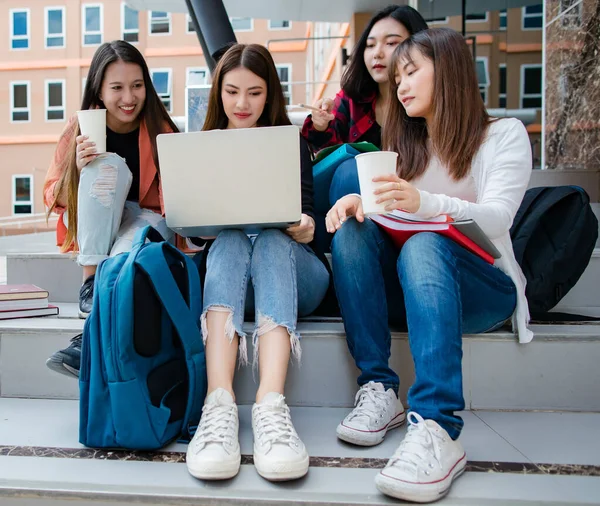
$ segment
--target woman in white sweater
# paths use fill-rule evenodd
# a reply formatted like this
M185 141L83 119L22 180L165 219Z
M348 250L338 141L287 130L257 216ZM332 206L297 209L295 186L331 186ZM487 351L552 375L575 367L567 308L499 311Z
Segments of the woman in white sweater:
M399 250L377 225L364 217L360 196L349 195L337 201L326 217L327 229L334 234L332 249L334 279L351 354L361 372L355 408L338 426L337 437L358 445L375 445L382 441L387 430L403 424L406 415L397 397L399 377L388 365L391 341L388 322L407 325L416 378L408 394L410 427L401 445L375 480L380 491L396 498L426 503L442 497L465 468L467 456L458 440L464 421L455 413L464 409L461 362L463 333L478 333L493 330L510 318L521 342L531 341L524 277L515 259L508 232L528 184L532 166L530 143L524 125L515 119L490 119L482 102L471 52L461 35L450 29L430 29L414 35L395 50L390 75L392 90L382 145L399 154L397 174L373 178L384 183L375 192L388 210L402 209L424 219L446 214L455 220L474 219L503 255L493 266L446 237L429 231L415 234Z

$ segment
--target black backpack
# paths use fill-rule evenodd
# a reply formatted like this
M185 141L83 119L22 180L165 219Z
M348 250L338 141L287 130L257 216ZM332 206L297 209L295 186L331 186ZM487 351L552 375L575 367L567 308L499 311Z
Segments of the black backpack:
M516 215L510 231L515 256L527 280L526 294L532 319L546 319L543 315L560 301L577 282L588 265L598 237L598 221L589 204L589 196L582 188L574 186L532 188L528 190Z

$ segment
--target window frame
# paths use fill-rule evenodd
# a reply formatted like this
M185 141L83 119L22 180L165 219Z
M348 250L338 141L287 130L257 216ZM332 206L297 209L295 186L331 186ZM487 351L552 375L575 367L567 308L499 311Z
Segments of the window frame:
M525 6L521 8L521 27L522 31L534 31L543 29L544 22L543 17L543 11L540 13L527 14L527 8L533 6ZM535 18L537 17L541 18L541 27L525 27L525 20L531 18Z
M165 107L170 114L173 110L173 83L172 79L173 73L173 68L160 67L162 68L155 68L149 69L149 71L152 83L156 90L156 86L154 83L154 74L159 73L166 72L168 75L167 85L168 89L168 94L159 93L158 89L156 91L159 97L164 104L163 98L166 98L166 95L168 95L169 103L169 108Z
M86 4L81 5L82 9L81 10L82 18L81 22L82 30L81 29L82 35L82 47L96 47L102 44L104 40L104 21L103 4L95 3L97 4ZM88 32L86 24L87 19L86 14L86 10L89 8L99 8L99 23L100 27L98 31L93 30ZM90 36L100 35L100 42L90 44L86 44L85 39L86 35L92 35Z
M500 108L507 108L507 90L508 84L507 63L502 63L498 65L498 80L499 84L498 89L498 107ZM501 69L505 69L505 93L502 93L500 83L501 85ZM500 105L500 99L504 99L505 103L504 107Z
M172 34L172 17L171 12L160 11L156 10L148 10L148 36L168 36ZM168 32L153 33L152 30L152 22L153 24L152 13L155 12L166 12L166 19L168 23ZM164 23L161 17L159 22Z
M66 48L66 6L46 6L44 9L44 49L62 49ZM49 13L52 11L61 11L62 27L62 33L58 34L49 34ZM54 38L63 37L63 45L59 46L48 46L48 40L50 37Z
M250 32L254 31L254 18L240 17L230 17L229 20L231 25L234 19L249 19L250 21L250 28L248 29L234 29L232 24L232 29L236 32Z
M35 213L34 204L35 199L34 198L35 189L34 184L34 174L12 174L12 189L11 193L12 207L12 216L16 217L23 216L30 216ZM17 179L30 179L30 199L27 201L16 201L16 185ZM15 213L15 205L29 205L31 209L30 213Z
M543 105L543 97L544 93L543 84L543 64L521 64L520 69L520 98L519 105L521 109L541 109ZM528 94L524 93L525 87L525 76L526 70L531 68L538 68L542 73L542 81L540 84L541 89L539 94ZM538 98L539 95L540 101L540 107L524 107L523 102L525 99Z
M508 21L508 9L504 9L499 11L499 30L503 31L507 31ZM502 18L506 19L505 20L505 26L502 26Z
M137 41L127 41L129 43L134 45L139 43L140 30L139 11L130 8L126 3L127 2L121 1L121 39L126 41L125 37L126 34L133 34L133 33L137 34ZM137 21L137 29L127 29L125 26L125 19L126 7L133 11L137 13L138 16Z
M489 22L489 11L487 11L486 10L484 19L466 19L466 23L485 23ZM468 13L466 16L467 18L469 15ZM470 14L470 15L474 15L475 14Z
M288 72L288 80L284 82L280 79L282 86L282 91L285 82L288 88L288 92L283 92L286 103L285 105L291 105L293 96L292 87L291 82L292 84L292 73L293 65L290 63L274 63L277 71L281 68L287 68ZM279 72L278 75L279 78Z
M428 25L437 25L446 24L449 22L449 18L447 15L446 17L438 18L433 18L429 20L425 20Z
M9 99L10 123L15 124L20 124L29 123L32 121L31 114L31 80L15 80L9 82ZM16 108L14 106L14 87L18 85L27 85L27 107L25 108L20 107ZM28 120L14 120L14 112L27 112L28 116Z
M563 0L559 0L559 12L561 15L561 28L568 30L576 30L582 27L583 21L582 17L583 15L583 2L581 2L575 6L571 5L563 8ZM564 14L562 13L571 7L571 9L568 13ZM577 22L573 24L572 20L577 17ZM565 23L568 19L569 23Z
M480 93L484 93L485 98L483 100L485 105L488 106L489 96L490 79L489 68L489 60L487 56L480 56L476 58L476 67L478 62L484 62L484 70L486 78L486 84L482 87L481 82L480 84L478 80L478 85Z
M192 19L189 13L187 13L186 16L186 34L195 34L195 31L193 26ZM190 29L190 25L192 25L191 27L191 31Z
M45 106L44 111L45 122L51 123L64 122L66 119L66 79L46 79L44 82L44 95L45 99L44 104ZM50 96L49 89L50 84L61 84L61 100L62 104L60 107L56 106L50 106L49 103ZM48 119L48 113L54 111L59 111L62 110L63 114L63 118L59 119Z
M14 8L9 10L9 51L25 51L30 49L31 45L30 37L31 35L31 12L30 8ZM26 13L26 35L14 35L14 14ZM13 42L19 40L27 40L27 47L17 48L13 47Z
M200 84L203 85L209 84L210 74L208 67L199 67L193 66L195 67L186 67L186 87L190 86L189 78L190 76L190 72L201 71L205 72L205 82ZM196 84L192 85L196 87Z
M273 20L269 19L268 22L268 30L271 31L288 31L292 29L292 21L290 20L274 20L276 21L284 22L287 21L289 26L285 27L274 27L272 26L272 22Z

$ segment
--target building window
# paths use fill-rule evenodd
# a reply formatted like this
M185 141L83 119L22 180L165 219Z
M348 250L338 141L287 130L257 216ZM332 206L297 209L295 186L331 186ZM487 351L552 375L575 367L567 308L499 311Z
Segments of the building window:
M504 9L499 11L499 29L502 30L506 30L507 28L507 11L508 10Z
M291 21L287 20L269 20L268 26L269 30L287 30L291 29Z
M138 11L132 9L123 2L121 6L122 39L131 43L137 43L139 40L139 18Z
M253 31L253 18L246 18L234 17L229 19L232 27L234 31Z
M476 23L487 22L489 18L488 17L488 12L484 12L486 13L472 14L467 14L466 17L466 21Z
M537 5L528 6L522 8L522 30L535 30L543 28L543 7L542 3Z
M150 11L149 21L150 23L150 28L149 30L150 34L162 34L167 35L171 33L171 14L167 12L159 11Z
M579 0L560 0L560 13L564 13L561 18L561 25L565 28L579 28L582 23L582 2ZM575 6L573 5L578 4Z
M46 121L61 121L65 119L65 101L66 103L65 94L66 96L65 89L66 85L65 80L45 80L45 99Z
M542 65L534 64L536 65L521 65L521 108L542 108Z
M10 118L11 122L27 122L31 121L30 114L31 99L30 94L30 81L13 81L10 85Z
M83 46L94 46L102 44L103 32L103 14L102 5L83 4L82 7Z
M82 98L85 93L85 89L87 81L87 76L82 78L82 89L81 87L82 93Z
M45 7L45 48L65 48L66 37L65 30L65 7Z
M191 16L188 13L186 16L186 27L187 25L186 32L189 33L194 33L195 31Z
M29 9L19 10L15 9L11 9L9 14L10 22L11 49L29 49L30 18L30 13Z
M428 25L437 24L446 24L449 22L449 18L447 17L443 17L439 18L433 18L426 20L426 21Z
M506 108L507 100L507 71L506 64L500 64L499 67L499 95L498 108Z
M13 175L12 180L12 195L13 215L26 215L33 214L33 175Z
M483 101L487 106L488 98L488 92L490 81L489 76L488 65L488 61L487 57L478 57L476 63L476 68L478 80L479 88Z
M283 94L287 105L291 105L292 101L291 87L290 82L291 82L292 64L277 64L276 69L282 85Z
M186 75L186 86L203 85L208 84L209 73L207 68L201 67L203 68L187 68Z
M171 69L153 69L151 72L152 81L157 93L159 96L168 112L172 112L172 88Z

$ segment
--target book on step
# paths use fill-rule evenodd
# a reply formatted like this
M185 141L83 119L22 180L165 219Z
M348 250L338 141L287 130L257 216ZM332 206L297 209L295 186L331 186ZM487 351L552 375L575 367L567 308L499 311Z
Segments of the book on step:
M480 257L488 263L493 264L495 259L501 258L500 252L473 219L456 221L445 215L438 216L428 220L422 220L408 212L396 210L387 214L373 215L369 218L384 229L390 236L397 247L401 247L412 235L420 232L429 231L441 234L450 238L469 251Z
M0 285L0 301L34 299L41 299L48 298L49 292L35 285L27 284L10 284L8 285Z
M22 318L26 318L57 315L59 314L59 308L53 305L49 305L45 308L33 309L27 309L8 311L0 311L0 320Z

